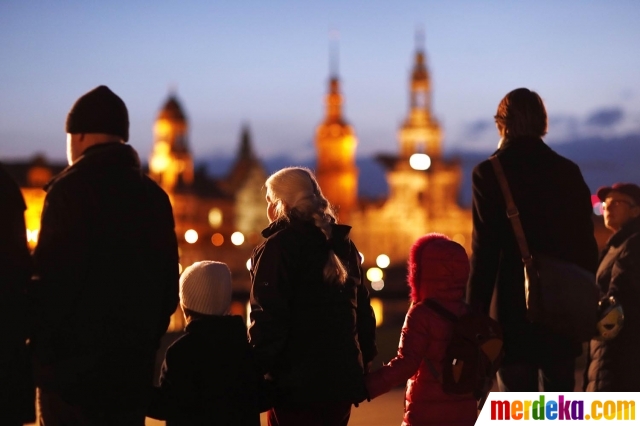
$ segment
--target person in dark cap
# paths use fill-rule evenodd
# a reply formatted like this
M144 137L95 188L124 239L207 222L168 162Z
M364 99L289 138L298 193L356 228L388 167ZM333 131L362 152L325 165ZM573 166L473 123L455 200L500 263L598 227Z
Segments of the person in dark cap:
M507 212L505 200L490 160L485 160L475 167L472 176L473 203L472 207L473 225L471 269L467 296L473 309L489 314L494 287L497 293L496 302L497 318L503 327L505 356L498 373L498 383L501 391L537 392L541 381L544 391L573 392L575 385L575 358L583 351L580 342L573 342L564 336L557 335L527 320L522 257ZM577 165L553 151L541 138L547 133L547 114L543 101L537 93L520 87L508 93L500 102L494 119L501 139L496 155L502 167L513 196L530 250L570 262L594 273L597 267L597 249L592 218L591 194Z
M27 287L31 273L31 261L27 240L24 214L26 207L21 191L15 181L0 164L0 337L0 400L2 404L0 411L0 425L19 426L35 421L35 391L26 341L28 337L27 316Z
M597 196L601 200L605 226L614 232L601 253L596 279L601 291L601 305L604 309L613 302L622 307L624 317L621 330L617 335L610 339L606 336L592 339L589 346L588 366L585 374L584 391L640 392L640 342L638 338L640 328L640 186L630 183L619 183L598 189Z
M156 351L178 303L178 253L172 208L166 193L143 172L137 152L126 143L129 137L129 122L127 109L123 101L106 86L99 86L78 99L69 113L66 121L68 167L45 186L46 195L38 244L34 254L34 281L35 329L33 338L34 366L41 425L144 425L145 412L151 396Z

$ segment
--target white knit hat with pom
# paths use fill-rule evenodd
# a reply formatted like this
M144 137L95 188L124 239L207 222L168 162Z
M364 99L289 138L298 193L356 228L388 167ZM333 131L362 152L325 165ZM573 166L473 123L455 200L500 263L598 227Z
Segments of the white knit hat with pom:
M225 263L213 261L200 261L193 264L184 270L180 278L180 298L182 307L194 312L207 315L223 315L228 313L230 308L232 291L231 276L230 270Z

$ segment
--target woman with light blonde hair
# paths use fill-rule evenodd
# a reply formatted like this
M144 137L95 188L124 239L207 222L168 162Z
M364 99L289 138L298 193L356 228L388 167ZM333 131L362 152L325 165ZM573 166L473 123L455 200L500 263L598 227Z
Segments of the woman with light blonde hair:
M300 166L280 169L266 180L267 215L271 224L261 233L267 240L255 248L251 260L251 323L249 335L259 366L277 391L274 405L268 414L269 426L306 425L346 425L349 420L351 405L366 398L363 376L376 354L375 337L375 318L369 302L369 294L362 281L359 252L349 237L350 226L336 223L335 215L311 171Z

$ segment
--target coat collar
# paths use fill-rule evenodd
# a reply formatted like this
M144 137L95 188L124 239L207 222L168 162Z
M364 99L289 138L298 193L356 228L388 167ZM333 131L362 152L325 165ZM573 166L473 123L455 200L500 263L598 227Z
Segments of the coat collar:
M190 332L197 332L202 331L223 329L224 330L242 328L244 324L241 316L235 315L227 315L215 316L200 317L192 320L185 326L185 331Z
M607 243L607 247L613 246L616 247L620 245L632 235L636 233L640 233L640 217L631 220L625 224L615 233L611 236Z
M267 238L284 229L289 228L301 233L311 235L315 234L318 236L323 235L321 230L310 220L302 220L294 216L286 217L273 222L266 228L262 232L262 237ZM327 242L330 248L334 249L334 251L341 249L349 239L349 237L351 226L341 224L331 223L332 228L331 237Z
M520 137L516 138L506 138L502 140L497 150L494 154L502 152L507 152L512 150L523 151L530 151L550 149L544 142L541 138L529 137Z
M132 168L141 170L141 166L138 154L131 146L118 142L109 142L95 145L87 148L74 164L69 166L52 179L45 185L44 190L48 191L52 185L65 176L77 170L92 169L104 167L111 168Z

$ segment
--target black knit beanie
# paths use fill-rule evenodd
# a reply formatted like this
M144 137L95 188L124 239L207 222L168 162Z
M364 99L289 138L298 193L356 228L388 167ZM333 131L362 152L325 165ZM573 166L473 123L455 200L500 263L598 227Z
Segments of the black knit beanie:
M101 85L90 91L79 98L72 107L67 117L66 126L66 132L71 134L88 133L99 133L115 135L121 137L126 143L129 138L129 123L128 112L125 104L122 99L110 90L107 86Z

